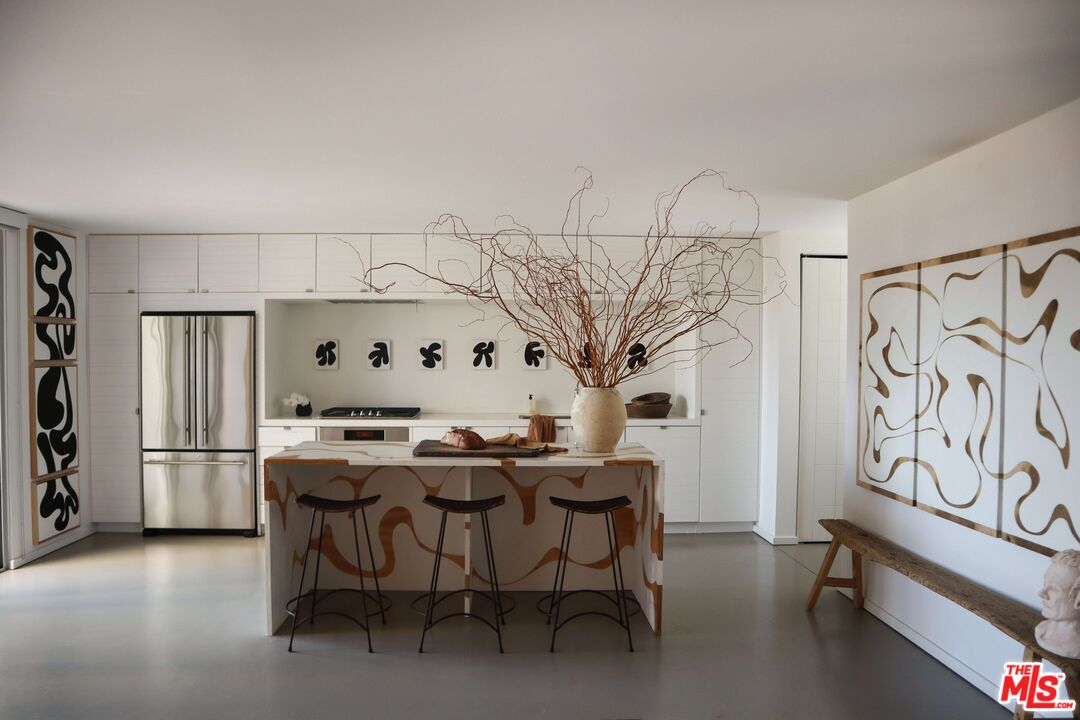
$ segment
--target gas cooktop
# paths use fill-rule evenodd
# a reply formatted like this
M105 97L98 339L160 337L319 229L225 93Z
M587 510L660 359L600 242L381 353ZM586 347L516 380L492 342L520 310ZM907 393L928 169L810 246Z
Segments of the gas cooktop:
M328 408L322 411L319 416L326 418L380 418L397 419L417 417L421 411L419 407L399 407L344 406Z

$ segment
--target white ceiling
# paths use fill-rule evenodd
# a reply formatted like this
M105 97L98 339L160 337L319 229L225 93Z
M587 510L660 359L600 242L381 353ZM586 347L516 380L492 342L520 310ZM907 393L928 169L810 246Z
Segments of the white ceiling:
M726 171L733 182L759 194L765 229L844 227L847 200L1080 96L1080 3L1075 0L792 0L758 1L526 0L318 1L0 0L0 204L90 232L328 231L417 232L441 211L456 211L477 226L490 227L498 213L511 212L540 232L556 229L581 164L595 172L597 194L611 200L603 232L636 232L648 225L654 195L707 166Z

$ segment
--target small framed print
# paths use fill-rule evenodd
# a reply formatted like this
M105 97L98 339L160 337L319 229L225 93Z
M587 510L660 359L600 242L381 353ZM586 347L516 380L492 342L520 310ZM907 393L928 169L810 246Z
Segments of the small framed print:
M29 299L31 307L31 314L34 318L60 320L74 320L76 316L75 298L76 294L75 278L76 238L60 233L30 226L28 230L28 243Z
M471 365L474 369L481 370L493 370L496 366L496 348L497 342L493 339L478 339L473 342L471 349Z
M534 340L527 340L524 346L522 356L523 366L525 370L546 370L548 367L548 350L542 342Z
M365 368L373 370L389 370L391 367L391 341L387 339L370 339L367 343L365 362Z
M33 321L31 325L33 362L71 362L76 360L76 325L72 323L59 323L39 321Z
M323 371L338 370L340 362L340 347L338 339L328 338L316 340L313 353L313 357L315 365L315 369Z
M420 341L418 351L420 362L420 368L424 370L441 370L444 368L445 354L445 342L440 339L428 339Z

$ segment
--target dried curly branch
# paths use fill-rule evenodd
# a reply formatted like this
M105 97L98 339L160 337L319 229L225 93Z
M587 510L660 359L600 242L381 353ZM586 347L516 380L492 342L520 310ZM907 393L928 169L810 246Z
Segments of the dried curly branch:
M506 226L492 233L475 233L455 214L443 214L426 228L425 240L441 234L475 249L482 261L478 276L455 268L455 262L466 268L464 261L441 260L436 267L420 269L401 262L386 263L367 271L368 285L373 273L390 266L405 267L447 291L462 296L484 308L493 307L527 337L545 343L551 356L567 368L584 387L614 387L631 377L649 374L677 362L697 363L715 346L738 341L753 346L737 326L742 307L767 302L760 285L765 264L776 260L762 255L755 245L761 210L752 193L728 186L723 173L707 169L668 192L660 193L654 205L655 220L641 239L640 252L626 262L613 259L593 231L593 224L607 213L587 214L582 202L594 184L590 173L569 200L559 236L538 235L509 215L498 218ZM722 233L710 224L697 225L689 234L676 234L672 218L681 198L692 185L714 178L724 192L753 206L753 231L736 237L733 220ZM715 342L702 339L699 331L714 322L730 330ZM773 272L781 279L784 271L777 265ZM782 279L776 285L780 294L786 284ZM386 292L392 284L372 289Z

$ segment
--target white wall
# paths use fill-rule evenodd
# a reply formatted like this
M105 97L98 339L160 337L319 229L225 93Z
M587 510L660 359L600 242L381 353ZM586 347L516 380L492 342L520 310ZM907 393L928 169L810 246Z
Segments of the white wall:
M483 322L481 311L460 300L434 300L419 302L379 302L359 304L316 302L268 303L266 316L267 352L275 355L272 362L266 362L266 415L270 417L291 415L279 402L292 391L310 395L316 410L340 404L419 406L428 412L481 413L525 413L528 394L534 394L540 413L568 414L576 380L552 358L546 371L522 369L523 334L495 316ZM650 391L676 392L675 372L671 366L652 375L627 381L619 388L626 399ZM319 371L314 368L313 351L316 338L337 338L341 344L339 371ZM446 344L443 371L421 370L417 348L422 339L442 339ZM471 368L471 348L477 338L497 337L496 368L488 372ZM391 339L392 368L386 372L365 368L367 339ZM686 398L672 412L685 411Z
M849 208L849 263L848 337L858 339L860 273L1080 225L1080 99L851 201ZM1033 605L1048 561L1045 557L854 486L858 343L852 340L847 348L848 382L846 433L844 514L847 519L993 589ZM974 616L899 575L871 564L867 573L867 607L985 691L993 693L1005 661L1020 659L1020 647Z
M791 231L773 234L762 239L763 256L776 259L776 263L767 263L763 291L764 298L774 298L762 308L760 451L759 519L754 529L759 535L776 544L797 543L796 520L799 434L800 330L800 259L802 254L844 254L847 250L847 239L844 233Z

